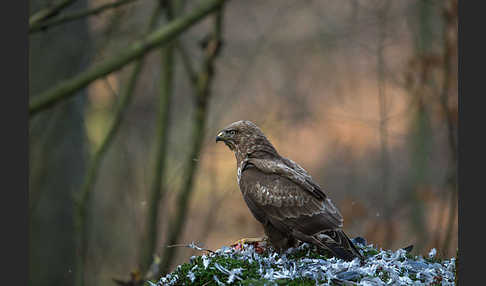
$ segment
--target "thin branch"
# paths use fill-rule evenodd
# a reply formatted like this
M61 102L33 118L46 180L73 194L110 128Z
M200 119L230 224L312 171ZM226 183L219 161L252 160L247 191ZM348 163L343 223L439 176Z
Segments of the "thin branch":
M178 196L177 201L178 209L170 226L167 240L169 245L175 244L179 238L184 228L188 212L189 201L193 190L193 185L198 166L199 164L193 159L199 158L203 140L206 121L206 116L208 104L211 94L211 85L214 74L214 63L219 53L222 43L222 30L223 8L221 5L215 16L214 30L209 40L205 46L205 54L202 67L198 77L195 96L195 101L196 107L192 135L193 141L192 150L189 155L187 164L188 168L185 173L183 187ZM166 274L176 254L176 248L169 248L164 252L160 268L160 272Z
M138 0L121 0L99 6L98 7L81 11L74 12L66 15L44 21L38 22L29 26L29 33L34 33L47 30L49 28L70 22L87 17L100 14L101 13L109 10L115 8L128 4Z
M171 104L171 100L173 76L173 45L168 45L162 52L163 69L161 73L161 90L159 98L159 108L157 124L156 145L157 148L155 157L156 159L154 170L153 180L150 193L149 206L147 217L148 221L147 226L147 235L142 243L143 252L141 258L140 267L144 273L151 262L154 251L155 252L157 241L157 235L159 216L159 207L167 188L165 185L166 179L165 169L168 145L168 134L169 128L168 124L169 118L169 112Z
M178 53L180 56L184 67L188 75L189 79L191 83L194 88L197 84L197 73L194 68L186 49L182 42L179 39L176 43Z
M92 158L79 196L75 201L75 209L76 213L74 217L75 233L75 237L77 249L76 268L76 285L84 285L84 270L86 259L88 242L87 229L87 212L100 165L105 154L112 142L119 128L126 110L132 99L136 84L145 59L141 58L136 61L129 79L123 91L113 119L108 131L101 144L95 152ZM156 9L151 16L148 27L147 33L154 28L160 9Z
M75 0L62 0L55 4L50 7L44 8L40 10L33 15L29 18L29 28L31 28L41 22L47 19L56 15L64 9L69 6L75 2Z
M180 247L190 248L195 250L202 251L206 251L212 253L216 253L216 252L209 249L206 249L198 246L193 242L190 244L180 244L168 245L167 248Z
M167 188L166 183L167 176L165 169L167 158L169 126L169 114L173 87L174 67L174 44L173 42L161 49L161 64L160 87L158 115L156 135L156 152L155 156L156 160L154 168L153 180L149 196L149 205L147 217L146 236L142 239L141 244L142 254L140 259L139 266L142 272L146 272L149 268L152 261L153 254L155 253L158 235L159 209ZM164 6L166 13L167 21L173 20L173 11L171 1L165 1Z
M208 180L209 180L211 192L209 196L210 196L210 203L203 227L201 232L199 236L202 241L207 241L207 239L214 226L218 212L221 208L220 207L230 193L229 191L226 191L221 194L220 195L221 191L218 187L216 178L217 174L214 164L212 164L209 171L210 173Z
M113 97L116 98L118 97L118 94L113 87L109 81L107 77L106 76L103 80L103 81L105 84L107 88Z
M85 87L89 84L97 79L120 69L132 61L142 56L155 48L166 44L213 11L221 6L227 0L205 0L198 8L182 17L176 19L165 26L153 32L143 39L134 43L118 54L100 63L70 79L66 80L46 91L32 98L29 104L29 114L31 117L37 113L50 107L75 95L77 91Z

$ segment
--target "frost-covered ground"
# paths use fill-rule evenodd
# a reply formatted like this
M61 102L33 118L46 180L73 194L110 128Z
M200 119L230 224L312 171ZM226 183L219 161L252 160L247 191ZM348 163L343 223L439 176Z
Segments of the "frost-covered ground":
M175 271L163 277L158 281L149 282L151 286L168 285L454 285L455 275L455 258L440 260L435 258L436 253L435 249L430 250L429 257L412 256L402 249L396 251L376 249L372 245L356 244L365 256L365 261L361 264L358 259L348 262L317 253L315 249L304 243L297 248L290 249L286 252L281 254L269 250L262 252L251 245L246 245L241 249L223 247L213 253L209 252L201 256L192 256L190 262L178 266ZM191 244L193 248L201 250L197 245Z

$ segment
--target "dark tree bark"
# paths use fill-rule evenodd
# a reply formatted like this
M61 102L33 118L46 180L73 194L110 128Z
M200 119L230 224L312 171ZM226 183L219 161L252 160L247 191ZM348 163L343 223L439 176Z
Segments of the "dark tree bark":
M443 58L444 71L443 84L440 99L443 115L446 121L448 136L449 154L452 166L448 175L447 184L450 190L449 199L449 212L445 236L442 247L445 255L449 255L449 249L453 234L454 224L457 218L457 206L458 202L457 183L457 114L458 110L457 105L450 104L451 98L457 95L457 68L454 64L457 60L457 0L450 0L445 3L442 13L444 19L443 36L444 45Z
M426 247L430 238L426 220L426 207L420 196L420 187L427 184L428 172L429 167L428 160L431 154L432 140L432 128L429 116L428 104L430 97L430 90L432 81L430 59L432 59L434 54L433 45L434 41L433 32L433 26L434 12L430 4L424 0L418 0L413 7L413 15L409 21L411 29L413 33L414 55L410 62L407 78L407 88L411 96L412 104L416 107L411 119L410 131L411 161L412 167L410 173L410 194L409 198L411 207L410 222L410 226L412 230L417 236L414 248L419 253Z
M30 122L29 131L29 171L30 262L29 275L30 285L72 285L73 280L75 251L73 235L73 194L79 189L85 169L85 149L84 114L85 96L77 96L75 99L67 101ZM92 48L87 22L81 20L51 31L29 37L30 95L35 95L53 85L84 70L90 60ZM68 10L87 9L87 0L77 0ZM31 2L31 12L40 11L45 1L35 0ZM84 95L87 91L79 91L80 95Z

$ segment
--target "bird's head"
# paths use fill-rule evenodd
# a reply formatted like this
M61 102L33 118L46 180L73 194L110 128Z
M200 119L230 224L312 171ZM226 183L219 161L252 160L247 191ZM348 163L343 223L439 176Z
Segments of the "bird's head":
M244 157L253 152L263 150L267 152L276 154L276 150L265 136L258 126L256 126L253 122L246 120L242 120L230 124L219 132L216 137L216 142L223 141L228 146L230 150L234 151L237 158L241 156Z
M264 136L260 129L256 125L250 121L245 120L241 120L230 124L219 132L216 137L216 142L222 141L233 151L245 143L248 143L253 138L257 136Z

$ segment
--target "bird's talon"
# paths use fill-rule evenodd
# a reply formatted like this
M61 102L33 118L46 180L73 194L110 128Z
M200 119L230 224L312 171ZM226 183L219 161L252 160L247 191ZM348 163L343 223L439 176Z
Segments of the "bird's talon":
M265 237L259 237L255 238L243 238L236 241L229 245L232 247L236 249L237 250L243 250L245 245L252 245L257 253L263 253L264 249L264 248L267 244L267 238Z

